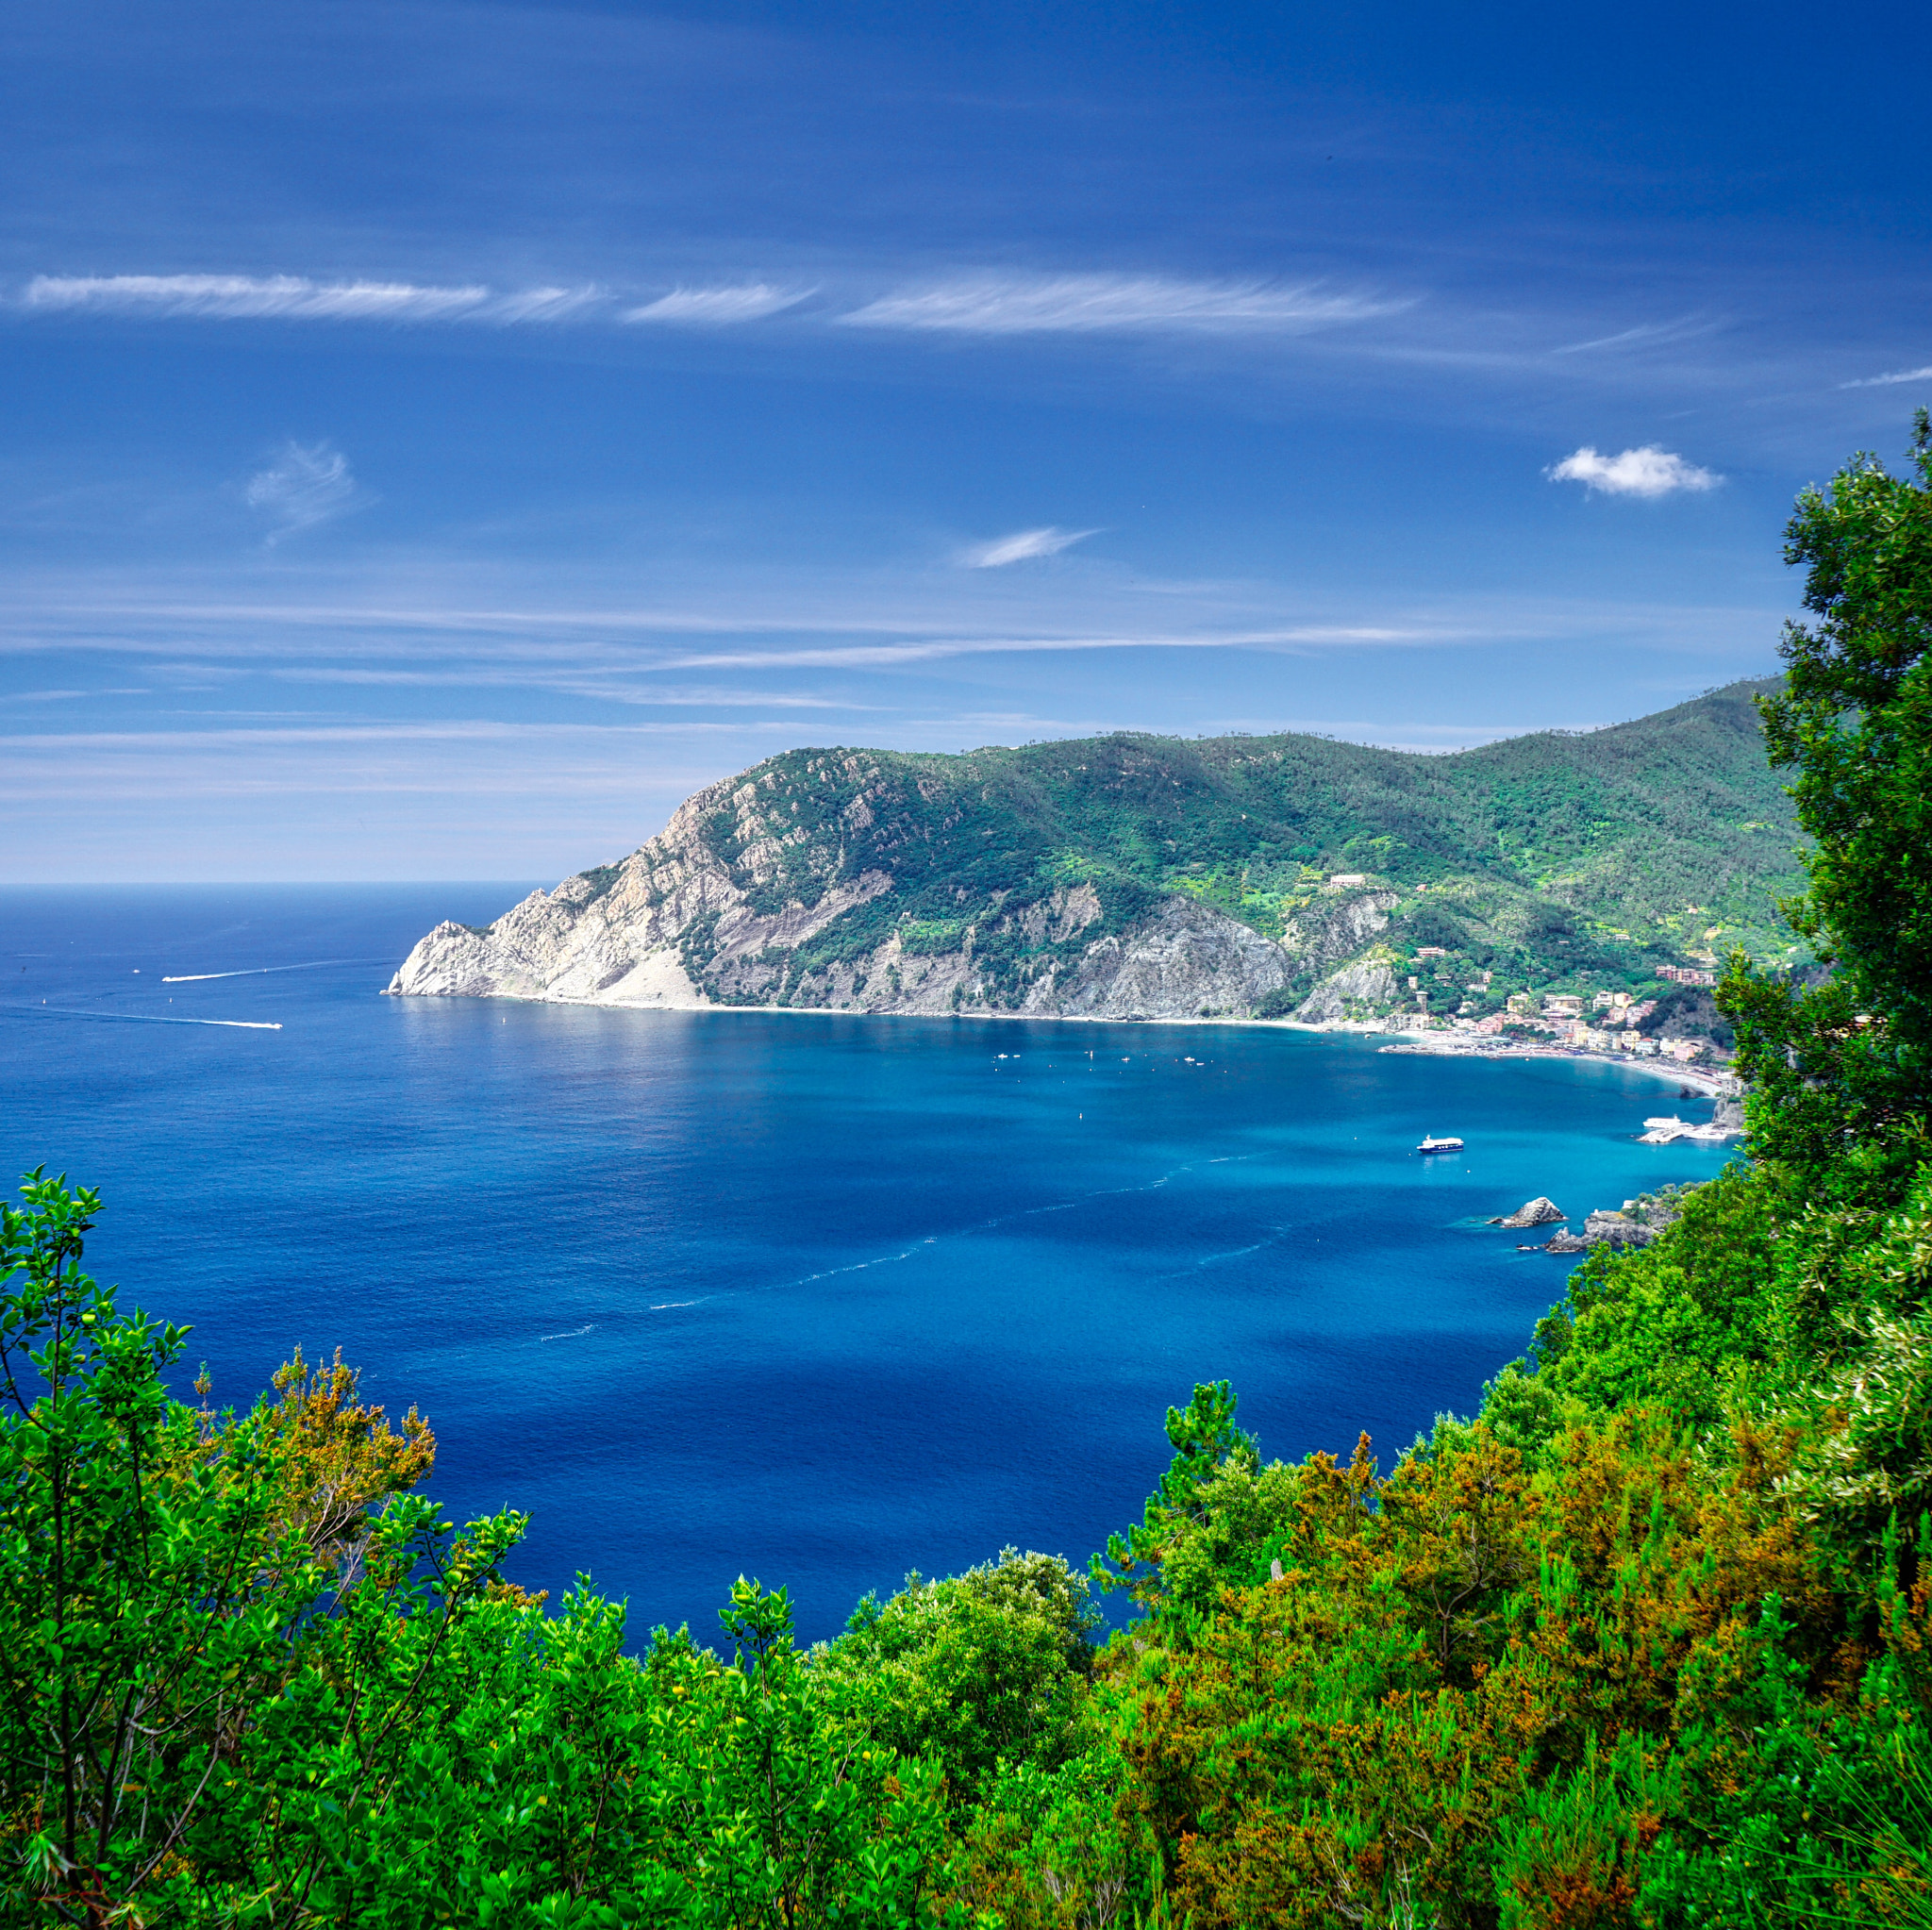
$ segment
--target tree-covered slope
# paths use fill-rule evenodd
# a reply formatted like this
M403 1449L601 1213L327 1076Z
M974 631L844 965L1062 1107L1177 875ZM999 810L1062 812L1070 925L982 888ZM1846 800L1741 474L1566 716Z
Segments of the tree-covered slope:
M688 800L665 832L619 863L595 868L525 902L479 933L445 924L417 950L392 990L644 1002L832 1006L863 1010L998 1010L1076 1016L1379 1015L1418 1003L1399 982L1412 975L1430 1010L1492 1011L1514 990L1637 988L1664 965L1707 960L1734 943L1759 957L1790 948L1774 905L1799 882L1791 805L1765 760L1751 685L1735 685L1647 719L1591 733L1541 733L1451 756L1410 755L1296 734L1191 740L1130 734L948 756L828 748L785 752ZM1335 873L1361 875L1351 899L1329 883Z
M748 771L710 816L716 851L768 902L811 899L832 881L882 871L894 881L890 916L958 925L998 899L1008 913L1072 881L1108 886L1138 909L1131 889L1192 891L1271 937L1332 871L1363 871L1406 888L1451 885L1470 895L1471 914L1531 895L1600 939L1616 932L1672 956L1742 933L1768 943L1776 896L1794 888L1798 837L1790 801L1767 762L1753 696L1769 686L1741 683L1636 722L1591 733L1539 733L1445 757L1383 750L1298 734L1189 740L1129 734L954 756L800 750ZM748 790L758 802L750 824L734 801Z

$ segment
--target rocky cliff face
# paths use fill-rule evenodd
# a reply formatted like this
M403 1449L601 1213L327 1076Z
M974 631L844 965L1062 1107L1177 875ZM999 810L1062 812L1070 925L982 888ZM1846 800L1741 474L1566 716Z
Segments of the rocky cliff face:
M840 774L860 780L841 812L836 851L824 826L791 824L794 803L766 773L711 787L686 801L661 834L619 864L580 873L529 897L484 929L444 923L419 942L387 989L391 994L514 998L641 1007L776 1006L931 1015L963 1010L1104 1019L1171 1019L1274 1012L1323 1023L1393 991L1387 965L1336 967L1384 928L1394 893L1371 890L1323 895L1273 940L1194 897L1083 879L1023 901L1009 890L950 893L958 917L935 919L929 883L917 908L907 908L891 852L855 868L848 833L874 830L882 813L859 769Z

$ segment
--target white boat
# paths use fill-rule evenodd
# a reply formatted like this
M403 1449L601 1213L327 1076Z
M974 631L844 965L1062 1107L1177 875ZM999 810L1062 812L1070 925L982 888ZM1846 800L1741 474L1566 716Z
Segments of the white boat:
M1457 1152L1464 1150L1465 1142L1461 1138L1425 1136L1415 1150L1420 1154Z

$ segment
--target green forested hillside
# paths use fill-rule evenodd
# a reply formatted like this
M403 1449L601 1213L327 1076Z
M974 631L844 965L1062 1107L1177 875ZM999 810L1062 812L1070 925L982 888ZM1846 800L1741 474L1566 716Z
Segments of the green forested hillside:
M813 903L832 885L888 873L893 890L849 911L800 951L796 974L870 952L896 928L908 950L953 950L970 929L994 998L1016 999L1043 955L1090 944L1096 928L1057 941L1023 918L1027 907L1072 885L1091 884L1111 931L1130 926L1166 892L1191 893L1274 938L1316 898L1330 873L1360 871L1398 890L1394 945L1441 945L1456 968L1497 973L1496 996L1521 986L1640 981L1656 966L1741 946L1759 957L1790 947L1774 904L1797 886L1798 829L1780 779L1767 765L1754 697L1768 686L1741 683L1634 723L1586 734L1541 733L1447 757L1386 751L1302 735L1186 740L1126 734L950 757L841 750L791 751L747 772L736 789L758 794L760 830L751 835L729 806L715 811L712 848L761 909ZM708 959L701 933L688 954L701 979ZM788 827L790 840L774 847L772 824Z
M1750 1090L1748 1157L1697 1190L1649 1247L1592 1253L1517 1360L1406 1451L1346 1440L1298 1464L1264 1462L1223 1382L1167 1411L1170 1467L1090 1573L1132 1612L1100 1643L1087 1578L1058 1558L1007 1550L962 1574L859 1603L838 1641L801 1651L783 1591L741 1580L713 1631L641 1633L586 1589L550 1605L500 1578L524 1520L511 1512L458 1530L417 1492L435 1445L413 1410L396 1429L345 1369L291 1361L260 1404L239 1415L169 1400L162 1380L186 1337L124 1311L80 1265L98 1200L36 1174L0 1230L0 1923L115 1926L741 1930L1932 1930L1932 425L1921 415L1912 479L1861 458L1799 505L1790 534L1814 623L1787 636L1788 679L1763 705L1769 741L1815 844L1796 924L1832 969L1799 980L1734 953L1719 994Z

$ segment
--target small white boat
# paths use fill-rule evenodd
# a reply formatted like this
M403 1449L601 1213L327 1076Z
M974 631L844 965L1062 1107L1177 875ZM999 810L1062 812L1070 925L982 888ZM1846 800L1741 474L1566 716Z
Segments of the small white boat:
M1461 1138L1425 1136L1415 1150L1420 1154L1457 1152L1464 1150L1465 1142Z

